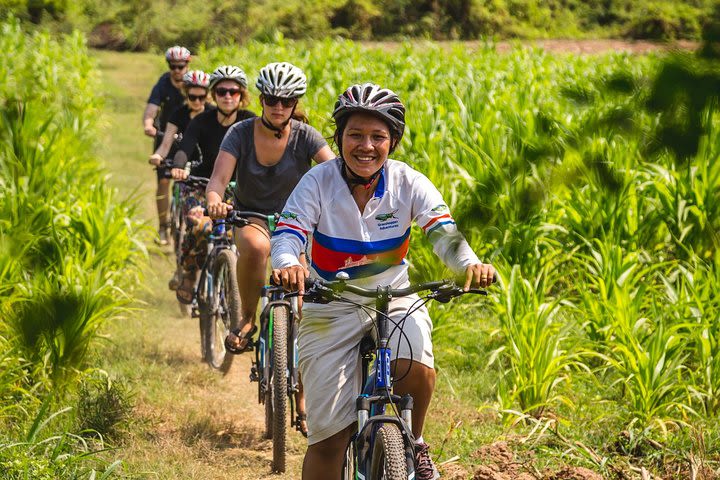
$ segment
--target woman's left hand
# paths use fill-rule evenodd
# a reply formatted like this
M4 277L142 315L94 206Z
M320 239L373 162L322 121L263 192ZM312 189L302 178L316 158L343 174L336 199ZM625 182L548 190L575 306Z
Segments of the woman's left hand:
M489 264L478 263L467 267L466 272L466 281L463 289L467 291L471 288L482 288L491 285L494 281L496 272L493 266Z

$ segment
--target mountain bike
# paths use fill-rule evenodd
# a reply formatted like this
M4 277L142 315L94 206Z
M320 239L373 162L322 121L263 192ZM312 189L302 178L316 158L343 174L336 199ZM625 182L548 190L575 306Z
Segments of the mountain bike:
M269 285L262 288L261 299L260 332L255 345L255 357L251 369L250 380L258 383L258 402L264 404L265 418L265 437L273 440L273 455L272 468L274 472L284 473L286 468L287 411L289 405L291 425L300 430L299 418L295 416L295 396L299 390L297 337L298 331L298 309L297 294L287 294L282 287Z
M346 452L341 479L364 479L407 480L415 477L415 441L412 431L412 418L413 398L409 395L399 396L392 393L393 379L391 372L391 351L389 340L394 329L399 329L401 338L404 319L431 299L445 303L455 297L470 293L486 295L487 291L474 289L467 292L448 280L430 282L397 289L381 285L374 290L362 288L346 283L349 277L345 272L339 272L334 282L315 279L307 279L304 302L327 303L331 301L341 301L363 306L341 295L346 291L363 297L375 299L375 317L376 341L368 333L360 342L362 378L366 379L365 386L356 399L357 430L352 436ZM411 295L422 291L431 292L419 299L402 319L396 323L388 317L389 299ZM374 358L374 368L369 371L370 363ZM394 324L391 331L390 322Z

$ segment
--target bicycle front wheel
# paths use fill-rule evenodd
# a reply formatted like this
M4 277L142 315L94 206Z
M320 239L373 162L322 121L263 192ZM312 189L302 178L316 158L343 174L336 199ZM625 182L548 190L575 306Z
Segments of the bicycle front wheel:
M273 330L272 335L272 411L273 418L272 427L273 451L273 471L284 474L286 466L286 445L287 425L286 418L288 386L287 370L288 366L287 346L288 324L289 319L288 310L284 307L276 307L271 310Z
M219 252L212 265L213 273L212 277L214 284L212 290L213 298L211 304L212 306L208 320L208 331L205 337L207 342L207 359L210 366L226 374L230 369L234 356L226 353L224 345L224 340L230 331L238 326L240 322L241 304L237 280L236 270L237 256L231 249L224 249Z
M375 439L372 451L372 458L369 478L373 479L394 480L407 480L408 476L408 471L403 438L401 433L397 425L389 423L385 423L379 427Z

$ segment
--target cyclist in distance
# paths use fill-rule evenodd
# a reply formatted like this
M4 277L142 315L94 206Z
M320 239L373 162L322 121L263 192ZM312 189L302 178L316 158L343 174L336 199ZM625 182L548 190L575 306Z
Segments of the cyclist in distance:
M183 77L184 94L186 99L184 103L171 114L167 122L161 143L149 159L150 164L157 166L167 157L172 157L176 152L176 139L180 141L187 126L192 119L206 109L215 109L213 105L207 101L210 76L201 70L193 70L187 72ZM198 161L196 150L192 159L192 161Z
M157 132L164 132L170 115L184 103L184 97L182 92L183 82L183 77L187 70L191 57L190 50L180 46L174 46L165 51L165 56L169 70L161 76L153 88L147 102L143 115L144 134L154 138L153 152L161 145L162 138ZM156 241L161 245L167 245L169 241L169 181L165 176L165 169L157 168L157 177L156 202L159 221L159 233Z
M440 193L427 177L402 162L387 158L398 146L405 128L405 107L394 92L370 83L350 86L337 100L333 114L335 125L334 139L341 153L339 157L313 169L301 179L289 198L272 239L273 277L290 290L304 291L304 281L309 275L332 281L341 270L349 275L351 283L364 288L374 288L379 285L401 288L409 285L406 258L412 221L420 226L443 262L456 273L464 275L464 288L485 287L491 283L495 272L491 264L482 264L458 229ZM355 398L361 391L359 344L364 334L372 329L371 317L357 306L336 302L324 305L304 303L298 341L299 369L303 379L307 408L309 446L303 463L303 479L338 479L356 420ZM409 373L394 384L395 394L413 396L412 428L416 441L416 479L423 480L439 477L422 436L424 421L435 385L434 360L431 339L432 322L426 307L411 312L405 321L402 336L396 328L390 338L394 371ZM392 299L389 308L390 318L397 323L419 297L415 295ZM301 262L300 257L312 237L310 272Z
M172 158L177 150L176 146L182 139L182 135L191 120L206 109L215 109L214 105L207 101L210 78L208 74L200 70L193 70L187 72L183 77L184 91L186 99L185 103L174 111L168 120L161 144L149 158L149 163L158 167L166 157ZM193 191L185 189L181 186L183 200L187 199L188 195L193 197L194 203L184 202L183 215L187 215L188 209L198 204L197 197ZM169 283L170 289L175 290L180 283L182 271L178 269ZM193 151L190 161L199 162L198 148Z
M320 163L335 157L320 133L305 122L305 117L297 110L299 99L307 90L307 79L301 69L289 63L269 63L260 70L256 85L259 91L262 108L261 117L239 123L231 128L221 146L212 176L207 188L208 210L211 216L222 217L231 208L223 202L222 194L231 178L236 178L235 208L269 214L280 212L288 196L299 180L310 168L312 159ZM226 338L226 349L232 353L240 353L249 349L251 336L256 332L255 317L261 289L266 280L267 262L270 252L270 232L267 223L257 220L246 228L236 229L234 236L238 251L238 282L242 308L240 326ZM304 425L304 405L298 400L299 419Z
M192 119L188 125L173 161L172 177L176 180L184 180L188 176L185 166L198 147L203 162L193 167L190 174L194 176L209 178L211 174L223 138L232 125L243 120L255 117L255 113L244 109L249 103L246 74L237 66L227 65L216 68L210 76L210 93L217 106L217 109L207 109ZM207 248L206 241L211 229L210 218L202 215L202 205L204 201L202 191L194 195L188 196L184 210L189 212L187 216L187 225L192 227L183 240L181 251L182 279L176 291L178 301L188 304L192 303L194 287L198 271L202 268Z

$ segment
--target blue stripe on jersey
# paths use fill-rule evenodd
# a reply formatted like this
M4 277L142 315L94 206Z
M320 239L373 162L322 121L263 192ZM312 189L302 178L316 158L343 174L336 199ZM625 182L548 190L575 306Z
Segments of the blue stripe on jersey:
M444 225L452 224L454 226L455 222L451 220L446 220L448 221L439 222L431 228L426 232L426 236L428 235L437 229Z
M273 236L283 234L292 234L298 237L303 243L304 244L307 240L302 234L298 232L293 229L288 228L286 229L282 229L276 230L273 232Z
M369 254L382 252L392 250L397 248L403 244L410 234L410 228L408 228L404 234L400 237L368 242L337 238L328 236L321 233L316 230L313 234L313 241L317 242L325 248L339 252L355 254Z

